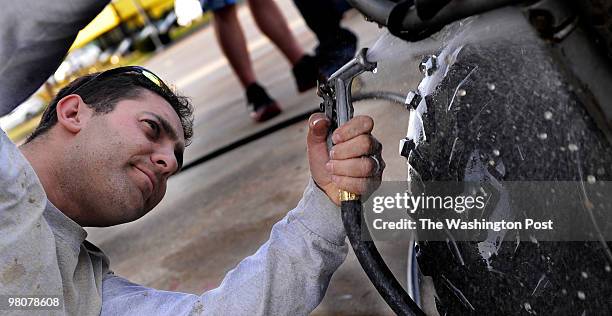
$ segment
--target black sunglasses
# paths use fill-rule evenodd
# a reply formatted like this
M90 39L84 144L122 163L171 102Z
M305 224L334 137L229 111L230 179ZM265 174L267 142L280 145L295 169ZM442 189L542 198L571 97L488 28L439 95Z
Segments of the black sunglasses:
M142 76L158 87L164 90L171 90L159 77L152 72L145 68L140 66L125 66L107 70L99 73L92 77L82 84L75 87L72 91L68 91L63 94L66 95L74 94L80 89L98 80L105 78L122 74L134 74Z

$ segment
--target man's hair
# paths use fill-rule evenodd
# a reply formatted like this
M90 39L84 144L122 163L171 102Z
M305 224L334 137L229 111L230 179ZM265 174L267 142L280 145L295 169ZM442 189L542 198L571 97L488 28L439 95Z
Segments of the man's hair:
M181 122L184 134L186 144L188 144L193 134L192 128L193 122L193 108L188 98L180 95L165 86L161 87L157 85L143 75L132 73L123 73L106 77L94 78L100 73L93 73L76 79L60 90L57 94L51 101L43 114L39 125L27 139L26 142L30 142L37 137L45 133L58 122L56 111L57 103L66 96L73 93L79 95L88 106L93 109L95 114L105 114L113 111L117 103L122 100L129 99L136 99L140 97L144 91L148 90L153 92L165 99L171 106L177 114Z

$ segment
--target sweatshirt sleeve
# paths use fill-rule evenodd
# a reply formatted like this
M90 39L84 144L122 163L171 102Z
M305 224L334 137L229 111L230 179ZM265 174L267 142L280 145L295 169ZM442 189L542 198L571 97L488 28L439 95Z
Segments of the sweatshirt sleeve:
M55 72L70 48L78 32L90 22L104 7L110 1L104 0L58 0L50 1L28 0L18 1L3 1L4 6L0 10L0 116L7 114L31 95Z
M344 230L339 210L311 179L297 207L291 211L280 221L273 226L269 240L253 255L246 258L227 274L219 287L200 295L188 294L155 290L132 283L120 277L110 274L104 279L102 315L129 315L133 314L158 315L307 315L319 304L326 292L331 276L344 260L347 253Z

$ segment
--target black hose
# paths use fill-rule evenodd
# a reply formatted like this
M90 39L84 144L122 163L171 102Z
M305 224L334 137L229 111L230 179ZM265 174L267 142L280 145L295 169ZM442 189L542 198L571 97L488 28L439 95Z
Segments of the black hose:
M392 33L395 35L410 41L415 41L420 40L439 30L446 25L457 20L513 4L518 4L526 1L524 0L471 0L451 1L445 5L445 1L437 1L437 5L432 7L420 7L427 8L427 12L420 14L418 8L414 9L403 8L402 10L395 10L396 3L389 0L347 0L351 5L367 17L372 20L378 23L389 27L393 27ZM407 4L401 1L396 5L403 6ZM433 9L439 10L434 15ZM400 11L401 14L391 14ZM420 15L426 19L421 19Z
M385 263L374 243L367 227L362 221L362 205L360 200L354 201L343 201L341 205L342 218L346 233L357 258L366 274L381 296L396 314L401 315L425 315L418 305L407 293L402 287ZM405 105L405 96L396 93L381 91L360 92L352 96L352 102L372 99L381 99Z
M319 109L315 109L286 119L252 134L223 146L184 165L179 173L185 171L217 157L228 152L259 139L274 132L294 124L308 119L313 114L319 112Z
M429 28L440 28L452 22L471 16L513 4L524 2L524 0L464 0L460 1L452 1L445 6L429 20L423 21L419 18L416 10L410 11L404 18L401 24L403 29L408 32L420 32Z
M394 2L387 0L346 0L350 5L355 8L363 14L370 20L386 26L387 24L387 20L391 11L396 4Z
M384 91L370 91L366 92L360 92L355 94L350 97L353 102L357 102L367 100L375 100L380 99L401 104L404 105L406 97L403 95L397 93Z
M422 20L426 20L430 19L438 13L442 8L448 4L452 0L414 0L415 4L419 18Z
M426 315L410 297L393 275L385 263L372 240L371 236L367 227L362 221L362 205L360 200L353 201L343 201L341 205L341 210L342 218L347 235L357 258L367 275L382 297L397 315Z
M239 139L198 158L184 165L180 172L183 172L226 153L263 137L284 128L304 120L308 119L310 115L319 112L319 108L305 113L294 116L289 118L246 137ZM382 99L402 104L404 103L404 97L401 95L393 92L377 91L371 91L373 92L357 93L352 97L352 101L361 101L371 99Z

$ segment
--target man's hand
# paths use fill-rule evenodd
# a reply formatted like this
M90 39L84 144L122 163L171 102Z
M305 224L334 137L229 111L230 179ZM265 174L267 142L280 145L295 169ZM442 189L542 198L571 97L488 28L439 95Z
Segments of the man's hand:
M374 191L380 185L382 174L385 164L381 155L382 145L370 134L373 128L373 120L367 116L357 116L336 130L332 135L333 146L328 153L326 138L330 122L323 113L316 113L309 118L309 129L307 141L308 156L311 174L315 182L328 196L335 204L340 205L339 196L339 190L345 190L366 197Z

